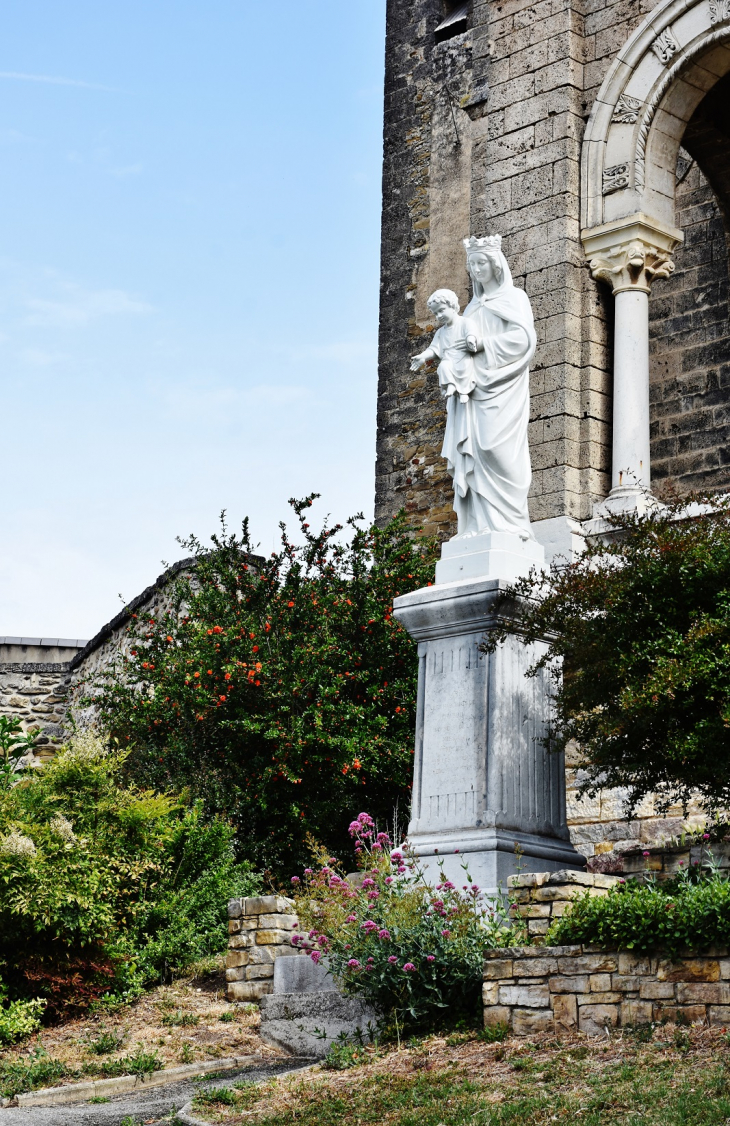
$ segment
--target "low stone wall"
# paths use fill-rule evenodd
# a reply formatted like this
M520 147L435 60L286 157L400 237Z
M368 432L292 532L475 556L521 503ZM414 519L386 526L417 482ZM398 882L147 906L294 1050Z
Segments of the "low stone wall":
M620 877L606 874L564 870L551 873L528 873L508 877L508 895L510 903L510 914L515 919L520 918L526 921L530 940L537 941L546 934L552 921L564 915L574 900L587 892L591 895L605 896L609 889L620 881Z
M682 844L665 845L644 849L633 850L624 854L623 859L624 874L641 881L646 874L661 883L676 877L682 872L698 867L708 870L714 865L727 876L730 866L730 842L723 841L709 845L705 842L692 840Z
M291 946L292 933L298 921L293 911L293 900L277 895L231 899L228 906L229 922L229 947L226 964L227 998L231 1001L257 1001L263 996L273 992L274 963L280 956L297 956L302 953Z
M591 1035L605 1035L607 1029L664 1020L676 1020L720 1026L730 1024L730 959L726 949L685 957L673 962L663 957L638 956L629 952L606 952L591 946L507 948L488 952L484 966L483 998L485 1027L505 1022L516 1036L545 1031L575 1030Z

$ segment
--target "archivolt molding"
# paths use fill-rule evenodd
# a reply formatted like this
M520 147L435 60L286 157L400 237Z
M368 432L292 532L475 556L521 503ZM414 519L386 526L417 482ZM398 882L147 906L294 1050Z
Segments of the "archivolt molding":
M686 124L703 95L730 69L730 0L661 0L629 39L611 67L599 91L586 129L582 157L582 225L586 232L615 222L622 226L628 217L639 214L657 219L663 231L674 227L674 184L677 153Z

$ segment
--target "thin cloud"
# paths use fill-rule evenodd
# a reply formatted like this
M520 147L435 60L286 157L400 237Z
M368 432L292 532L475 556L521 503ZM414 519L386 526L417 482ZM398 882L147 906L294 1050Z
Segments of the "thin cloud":
M16 80L47 84L76 87L108 92L120 92L114 88L103 85L58 76L40 75L17 72L0 72L0 79Z
M121 290L86 291L76 286L66 286L64 296L57 300L39 299L30 299L25 303L30 312L25 319L27 325L64 328L84 325L100 317L129 314L146 314L153 311L153 306L138 300Z

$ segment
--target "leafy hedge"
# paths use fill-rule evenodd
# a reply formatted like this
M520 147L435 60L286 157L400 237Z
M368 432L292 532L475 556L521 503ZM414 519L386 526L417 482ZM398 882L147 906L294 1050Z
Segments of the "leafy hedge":
M0 789L0 974L6 1002L0 1013L0 1029L10 1020L11 1002L30 998L43 1000L49 1018L83 1008L109 992L130 996L205 956L225 950L227 940L226 904L230 896L255 894L261 884L248 865L235 863L232 827L220 820L204 821L199 805L191 808L176 796L141 789L122 781L127 751L106 750L97 738L87 735L76 739L42 770L27 772L18 783Z
M685 950L700 951L716 945L730 946L730 882L714 876L695 883L685 879L662 885L641 884L630 882L619 884L604 897L585 895L574 901L572 911L558 920L551 928L545 940L548 944L561 945L584 943L634 951L638 953L665 952L672 957Z

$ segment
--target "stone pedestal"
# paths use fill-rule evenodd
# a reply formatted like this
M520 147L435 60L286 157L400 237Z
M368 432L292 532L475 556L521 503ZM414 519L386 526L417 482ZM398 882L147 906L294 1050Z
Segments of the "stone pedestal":
M585 860L571 845L566 822L564 756L548 751L541 742L548 732L550 713L550 679L546 671L531 679L524 675L538 654L536 647L525 647L517 636L508 637L490 656L479 651L480 642L508 615L501 598L510 583L497 577L436 584L395 599L394 614L419 643L419 679L412 810L408 839L431 876L438 876L438 859L443 859L445 873L459 886L464 883L461 861L467 861L473 880L486 890L506 889L507 877L519 870L544 872L585 866Z

